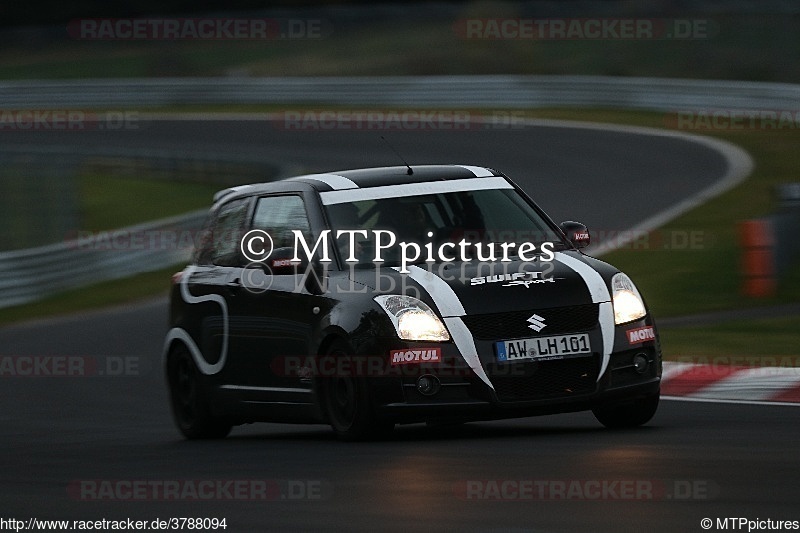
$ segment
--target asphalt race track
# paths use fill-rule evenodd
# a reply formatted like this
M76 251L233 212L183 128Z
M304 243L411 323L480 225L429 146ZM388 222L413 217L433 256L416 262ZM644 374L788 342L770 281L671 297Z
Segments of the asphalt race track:
M130 306L0 329L0 356L36 356L41 366L32 377L6 370L0 378L0 511L2 518L91 520L112 519L226 518L227 531L307 529L374 530L587 531L702 531L701 520L730 517L798 521L800 465L795 459L800 438L800 410L794 407L664 401L654 420L643 429L614 432L603 429L589 413L432 428L421 425L399 427L392 441L350 444L337 442L326 426L254 425L235 429L228 439L211 442L182 441L170 418L159 359L166 322L166 301L162 298ZM560 128L532 128L523 130L393 133L389 137L411 163L453 162L492 166L514 177L557 220L574 218L594 227L624 229L708 185L725 171L725 160L707 148L678 139ZM0 142L73 144L100 143L134 146L192 146L201 149L260 150L313 171L397 163L373 132L286 132L258 122L155 122L140 130L123 132L17 132L0 135ZM62 364L81 371L72 376L50 378L44 374ZM181 486L181 498L165 501L161 487ZM202 499L191 499L191 488L205 487Z
M490 167L504 172L523 187L557 222L569 219L582 221L594 232L627 230L638 222L702 189L715 181L725 172L726 162L718 152L681 138L646 136L628 133L559 127L510 127L497 129L477 127L461 130L287 130L280 120L225 120L203 121L150 120L141 118L132 129L112 131L90 130L63 131L0 130L0 148L4 143L76 146L107 146L132 148L193 149L199 152L259 153L268 159L301 168L305 172L321 172L375 166L403 164L379 136L384 136L410 164L465 164Z

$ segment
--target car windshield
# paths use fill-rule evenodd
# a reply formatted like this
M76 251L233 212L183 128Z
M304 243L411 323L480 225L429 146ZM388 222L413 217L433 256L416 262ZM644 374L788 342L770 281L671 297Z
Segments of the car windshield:
M453 243L455 247L446 247L448 256L460 256L458 244L465 240L468 260L481 260L493 251L498 258L503 252L501 245L505 242L509 259L517 257L520 245L527 242L536 245L536 251L543 242L554 242L554 249L562 249L567 246L545 220L513 189L490 189L362 200L327 205L328 215L334 235L340 230L367 230L367 236L356 235L354 256L362 263L371 261L375 257L376 239L375 229L391 231L396 238L396 245L381 251L384 266L396 266L400 256L400 243L416 243L422 252L416 262L426 261L428 249L433 251L434 260L438 261L438 248L445 243ZM349 236L342 236L334 240L343 259L351 254ZM389 237L384 233L380 244L386 245Z

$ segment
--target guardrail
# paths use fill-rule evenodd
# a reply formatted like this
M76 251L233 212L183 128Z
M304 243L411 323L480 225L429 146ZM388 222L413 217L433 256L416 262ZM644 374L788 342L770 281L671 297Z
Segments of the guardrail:
M796 109L800 98L800 85L741 81L585 76L484 75L480 76L435 76L260 78L179 78L0 81L0 106L9 109L54 108L66 107L103 108L142 106L150 107L205 104L275 104L286 103L355 105L482 107L504 108L517 107L585 106L668 111L714 109Z
M196 236L208 211L202 210L196 212L117 230L96 233L90 236L39 247L0 253L0 308L30 302L63 290L108 280L118 279L143 272L156 270L189 260L191 247L180 243L186 243L188 238Z
M161 220L75 238L52 244L23 249L0 252L0 308L31 302L60 291L164 268L187 260L207 209ZM55 194L63 195L75 186L68 183L80 172L146 176L152 179L163 179L212 182L222 187L255 181L268 181L296 173L296 169L274 162L256 154L240 154L197 152L189 150L139 149L87 146L49 146L4 144L0 150L0 160L17 161L21 163L0 169L0 183L4 183L4 172L10 168L16 171L20 165L28 167L36 163L35 169L26 168L26 174L7 176L9 181L20 180L26 183L36 180L47 187L58 184ZM75 228L75 216L60 216L52 211L54 202L63 211L65 201L42 202L41 193L33 196L26 210L30 211L31 224L44 231L45 237L29 234L27 242L65 234L68 228ZM15 203L26 200L14 197ZM53 227L58 223L64 227Z
M504 76L244 78L186 78L0 81L0 109L119 108L217 104L287 104L506 108L570 106L658 110L663 111L723 109L793 110L800 101L800 85L730 81L580 76ZM0 253L0 308L31 301L61 290L165 267L186 260L190 251L182 249L147 249L103 250L89 240L79 244L66 242L24 250ZM175 170L185 158L213 164L217 155L164 150L99 152L87 146L81 155L98 157L107 164L111 161L160 161L162 167ZM120 231L193 231L199 227L201 214L193 213ZM64 148L40 146L24 148L41 156L74 154L75 147ZM266 164L251 158L247 158L249 163ZM276 165L276 175L286 170Z

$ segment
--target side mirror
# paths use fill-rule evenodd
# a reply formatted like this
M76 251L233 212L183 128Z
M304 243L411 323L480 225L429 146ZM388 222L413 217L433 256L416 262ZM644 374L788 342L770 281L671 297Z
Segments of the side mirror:
M587 227L583 224L572 221L565 221L560 224L560 227L568 239L575 247L579 249L587 247L590 243L590 235Z

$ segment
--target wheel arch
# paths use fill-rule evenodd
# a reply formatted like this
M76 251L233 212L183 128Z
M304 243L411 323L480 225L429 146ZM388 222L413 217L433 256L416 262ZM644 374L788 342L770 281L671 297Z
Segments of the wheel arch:
M349 334L344 329L339 326L330 326L323 332L321 340L316 351L317 356L325 355L334 342L340 340L349 344Z

